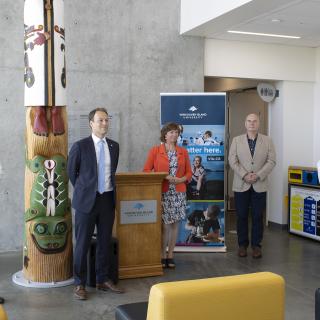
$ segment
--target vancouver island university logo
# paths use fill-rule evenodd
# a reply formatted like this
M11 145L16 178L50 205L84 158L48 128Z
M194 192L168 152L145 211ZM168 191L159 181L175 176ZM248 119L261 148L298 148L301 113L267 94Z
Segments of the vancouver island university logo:
M179 116L183 119L202 119L206 117L207 117L207 113L201 113L199 110L200 107L193 105L187 109L191 112L179 113Z
M141 203L140 202L136 203L133 207L135 209L140 210L145 207L144 206L142 203Z
M157 200L141 200L139 201L121 201L120 206L120 218L121 224L145 223L152 223L156 222L157 216Z

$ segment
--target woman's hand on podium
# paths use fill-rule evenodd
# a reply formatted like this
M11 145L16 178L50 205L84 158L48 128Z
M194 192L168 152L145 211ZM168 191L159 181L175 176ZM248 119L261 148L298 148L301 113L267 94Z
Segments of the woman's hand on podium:
M166 175L166 179L170 182L168 183L171 183L175 185L182 183L184 183L186 181L186 177L176 177L169 175L167 177Z

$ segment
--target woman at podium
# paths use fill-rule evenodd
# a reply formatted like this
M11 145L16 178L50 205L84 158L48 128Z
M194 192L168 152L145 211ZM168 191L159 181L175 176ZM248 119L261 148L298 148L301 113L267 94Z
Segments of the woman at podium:
M162 143L151 148L144 166L143 172L169 172L164 181L162 187L162 256L161 264L165 268L175 268L175 263L173 257L173 253L177 238L179 224L180 220L184 219L186 215L186 185L191 179L192 175L190 162L188 153L185 148L177 146L177 142L180 132L178 123L167 123L162 127L160 139Z

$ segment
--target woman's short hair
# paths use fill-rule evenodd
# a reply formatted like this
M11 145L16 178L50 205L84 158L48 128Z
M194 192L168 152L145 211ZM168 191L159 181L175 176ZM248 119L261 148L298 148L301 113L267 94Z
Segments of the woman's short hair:
M168 122L170 123L167 123L161 128L160 137L161 142L166 142L165 137L165 136L169 131L176 130L179 132L180 132L179 126L178 124L173 122Z

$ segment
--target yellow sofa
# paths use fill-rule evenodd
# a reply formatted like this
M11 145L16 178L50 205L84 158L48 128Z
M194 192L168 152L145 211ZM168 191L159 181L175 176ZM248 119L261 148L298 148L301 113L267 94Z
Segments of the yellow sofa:
M162 283L153 286L150 291L147 315L147 320L193 320L200 319L243 320L284 320L284 307L285 295L284 280L281 276L268 272L260 272L258 273L193 280Z
M8 320L7 315L2 305L0 305L0 320Z

